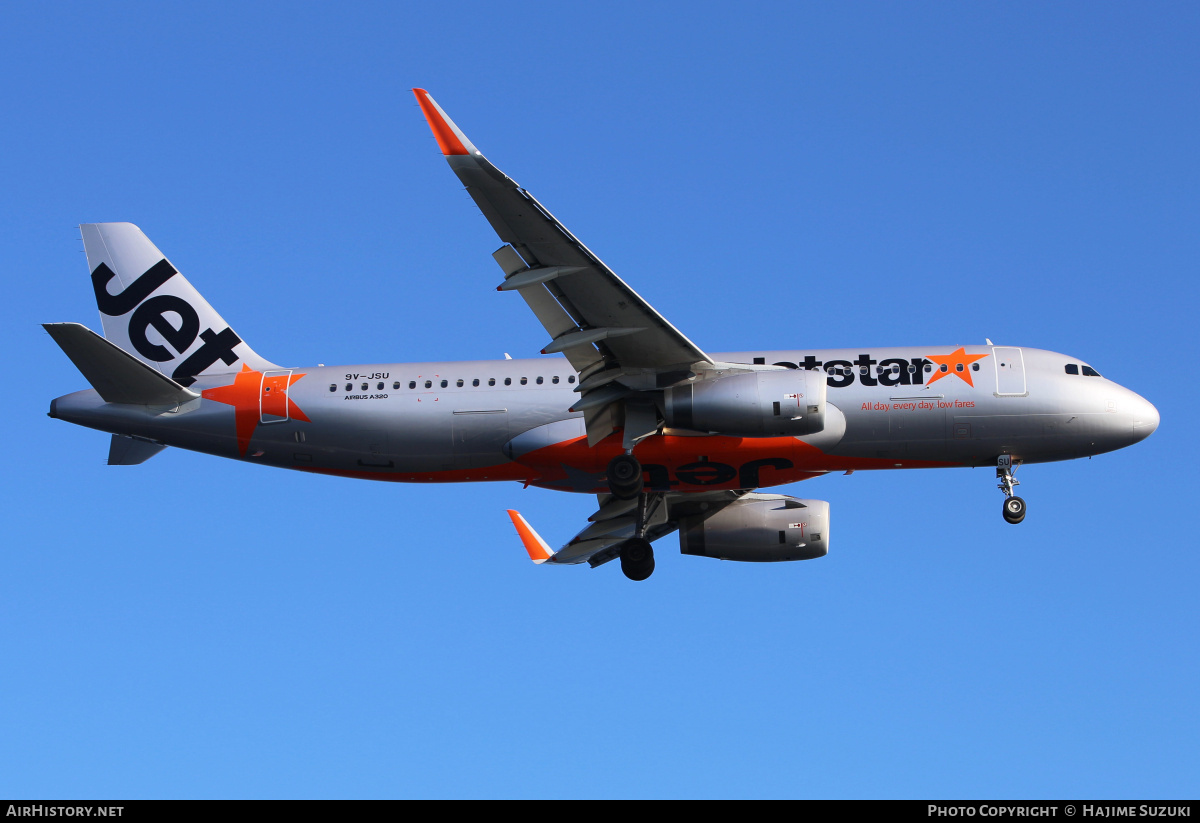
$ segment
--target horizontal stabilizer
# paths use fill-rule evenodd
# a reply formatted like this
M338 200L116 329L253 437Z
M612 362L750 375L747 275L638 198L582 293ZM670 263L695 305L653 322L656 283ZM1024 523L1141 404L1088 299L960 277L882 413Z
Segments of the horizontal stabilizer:
M114 434L111 439L108 460L108 465L137 465L145 462L166 448L165 444L132 438L127 436Z
M42 325L106 403L112 403L161 406L180 405L200 397L82 325L74 323L55 323Z

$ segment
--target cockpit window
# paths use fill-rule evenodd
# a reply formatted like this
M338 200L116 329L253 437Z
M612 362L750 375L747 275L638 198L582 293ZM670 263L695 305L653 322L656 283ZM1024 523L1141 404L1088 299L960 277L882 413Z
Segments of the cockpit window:
M1071 375L1079 375L1079 365L1071 363L1065 365L1065 373Z
M1099 373L1089 366L1083 364L1082 369L1082 374L1085 376L1101 376Z

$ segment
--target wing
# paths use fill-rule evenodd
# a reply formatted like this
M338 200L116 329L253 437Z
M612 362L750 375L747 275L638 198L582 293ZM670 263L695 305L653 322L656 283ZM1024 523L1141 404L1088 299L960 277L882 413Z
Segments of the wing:
M490 163L423 89L414 89L415 96L447 161L505 245L493 254L507 277L498 290L518 290L552 338L542 353L562 352L580 374L580 400L572 409L585 412L590 443L594 444L625 422L625 399L636 392L665 387L687 377L694 369L712 366L711 359L626 284L530 194ZM635 411L634 416L643 427L649 423Z
M586 562L594 568L619 556L621 544L636 535L636 501L623 501L606 494L598 495L600 507L589 519L590 523L557 551L551 551L549 546L518 512L512 510L508 512L531 560L537 564L573 565ZM646 495L645 538L652 542L677 530L682 518L696 515L711 516L749 492L745 491L715 491L703 493L654 493Z

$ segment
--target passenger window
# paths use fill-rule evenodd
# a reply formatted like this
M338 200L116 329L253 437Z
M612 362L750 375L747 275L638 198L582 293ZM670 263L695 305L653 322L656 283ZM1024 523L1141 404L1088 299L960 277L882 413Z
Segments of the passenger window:
M444 379L440 381L440 387L445 388L448 386L448 380Z
M1067 364L1065 367L1065 373L1071 375L1079 376L1079 368L1077 364Z
M543 384L544 381L542 376L538 376L536 379L536 383L539 385Z
M457 380L456 385L458 387L463 387L464 385L464 380L460 378L460 379Z
M432 381L430 380L426 380L424 384L424 388L428 389L432 387Z
M557 375L552 377L552 383L554 384L558 384L559 382L559 378Z
M946 364L941 364L940 367L940 371L944 373L948 372L948 365Z
M398 390L400 389L401 385L400 381L394 381L393 386L393 390Z
M489 378L488 381L488 385L491 386L495 386L496 384L496 379L494 378Z
M523 385L527 385L528 381L528 377L521 377L520 380L520 384Z
M365 382L364 381L361 385L361 391L367 391L369 387L369 384Z
M345 391L351 391L352 389L352 384L348 382L345 386Z
M1082 374L1085 376L1095 376L1099 377L1101 375L1089 366L1083 364L1082 369Z
M332 392L336 391L336 384L330 384L329 391Z
M915 365L911 364L909 364L907 368L909 374L914 374L917 370Z
M568 383L572 384L576 382L576 378L573 374L568 377Z
M972 363L972 370L978 372L980 369L980 365L977 363Z
M377 383L377 391L381 391L383 390L385 386L384 382L381 381Z
M512 381L512 377L506 377L504 380L504 385L507 386L511 385Z
M956 372L960 372L960 373L964 371L964 366L962 363L958 363L955 367Z
M924 365L924 371L929 374L932 370L932 365L928 363Z
M870 372L869 371L868 367L864 366L860 367L860 372L862 375L866 375Z
M476 379L473 379L472 384L473 387L477 387L480 385L480 381L477 377Z
M416 387L416 381L410 381L408 385L409 390L417 388Z

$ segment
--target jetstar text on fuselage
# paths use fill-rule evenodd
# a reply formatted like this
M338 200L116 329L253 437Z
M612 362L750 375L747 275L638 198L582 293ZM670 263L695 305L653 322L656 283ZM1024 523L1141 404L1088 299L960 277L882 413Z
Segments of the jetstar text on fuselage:
M954 374L973 387L971 372L978 371L979 366L974 362L988 355L966 355L961 347L950 355L936 355L906 359L897 357L887 358L877 358L867 353L859 354L855 360L838 359L823 361L810 354L795 362L782 360L771 364L794 369L820 369L827 373L827 385L831 388L844 388L858 382L867 387L883 386L924 385L926 373L930 375L930 384L943 376ZM935 364L931 358L936 358L939 362Z

